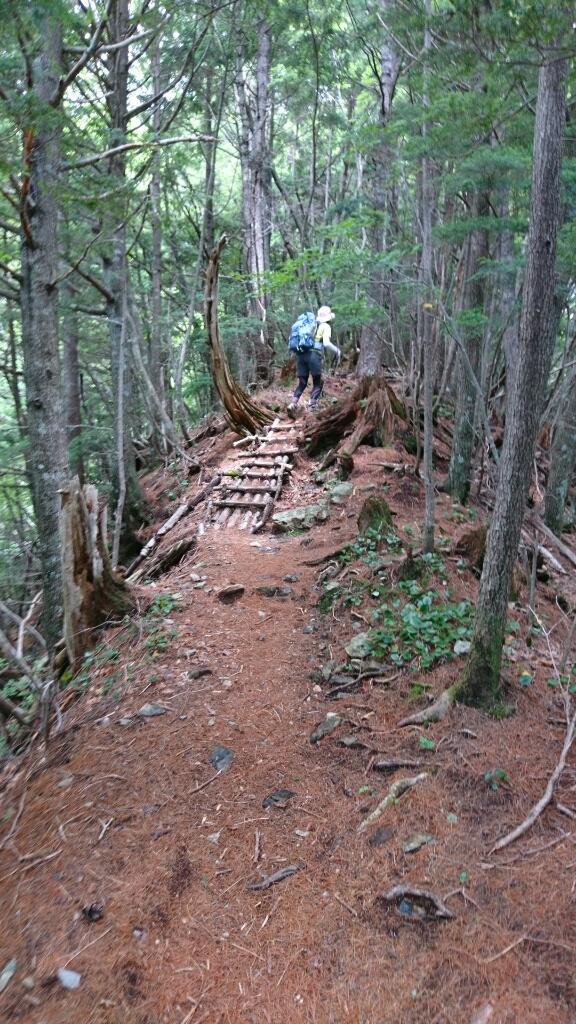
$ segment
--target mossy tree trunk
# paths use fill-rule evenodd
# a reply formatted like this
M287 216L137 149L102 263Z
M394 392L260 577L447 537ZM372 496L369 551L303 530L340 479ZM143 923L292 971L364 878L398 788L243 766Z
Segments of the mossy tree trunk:
M478 597L471 650L463 673L455 690L455 698L481 705L489 705L499 697L501 659L509 592L530 481L533 453L554 344L555 268L556 241L560 219L560 174L565 113L567 60L558 60L540 68L535 128L531 212L519 339L519 361L509 405L499 479Z

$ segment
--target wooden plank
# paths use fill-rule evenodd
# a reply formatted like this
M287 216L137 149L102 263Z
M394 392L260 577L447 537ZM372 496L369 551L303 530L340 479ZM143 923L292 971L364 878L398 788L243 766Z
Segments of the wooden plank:
M243 509L251 509L259 507L260 503L252 501L228 500L222 500L220 501L215 501L214 505L219 508L223 508L234 509L238 508Z
M275 490L276 484L276 477L271 477L269 483L264 485L260 485L244 484L234 488L226 489L222 489L220 493L223 494L230 495L233 493L252 493L256 494L263 493L268 493Z

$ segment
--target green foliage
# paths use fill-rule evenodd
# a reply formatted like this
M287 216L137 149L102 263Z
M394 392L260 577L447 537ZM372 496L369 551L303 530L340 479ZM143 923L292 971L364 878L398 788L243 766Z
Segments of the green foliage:
M484 781L489 785L490 789L495 791L508 780L508 775L502 768L496 768L486 772L484 776Z
M153 617L164 617L170 614L172 611L177 610L181 607L181 593L175 593L173 594L161 594L156 596L147 610L147 615Z

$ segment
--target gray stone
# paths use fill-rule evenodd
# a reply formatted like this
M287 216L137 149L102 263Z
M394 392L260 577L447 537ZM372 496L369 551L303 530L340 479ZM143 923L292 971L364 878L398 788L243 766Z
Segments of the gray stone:
M255 592L262 596L272 598L278 597L283 598L291 596L294 592L292 588L288 586L272 585L263 585L255 588Z
M321 739L330 734L343 722L343 718L335 712L328 712L325 718L313 731L310 737L310 742L314 744L320 741Z
M13 958L6 963L0 975L0 992L4 991L15 973L17 969L17 960Z
M272 517L272 527L277 532L288 532L295 529L310 529L318 523L326 521L329 517L329 509L325 503L319 503L311 505L299 507L275 513Z
M337 505L343 504L348 497L352 494L354 487L353 483L345 482L338 482L330 485L330 502Z
M469 641L459 639L455 642L453 650L455 655L463 655L469 653L471 646L471 642Z
M167 709L161 705L156 703L145 703L139 710L137 713L139 717L148 718L162 715L166 713Z
M362 659L368 657L372 650L372 648L369 634L364 632L359 634L351 639L345 647L345 650L349 657Z
M436 841L432 835L424 833L416 833L408 839L403 848L405 853L410 853L415 852L425 845L434 844Z
M233 751L223 746L217 745L212 751L209 758L210 762L217 771L226 772L231 765L234 759L234 755Z
M75 971L64 968L59 968L57 972L57 976L60 983L65 989L74 990L80 986L83 976Z

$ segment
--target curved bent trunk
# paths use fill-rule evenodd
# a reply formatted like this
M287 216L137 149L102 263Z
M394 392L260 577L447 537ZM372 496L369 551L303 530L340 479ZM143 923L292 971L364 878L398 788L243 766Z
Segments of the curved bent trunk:
M211 356L211 371L215 387L224 405L226 418L233 429L240 433L256 433L260 427L272 422L274 418L272 413L255 403L233 379L226 356L222 347L219 336L217 307L218 301L218 279L220 254L226 243L227 238L223 235L211 254L206 274L205 297L205 319L208 332L208 340Z

